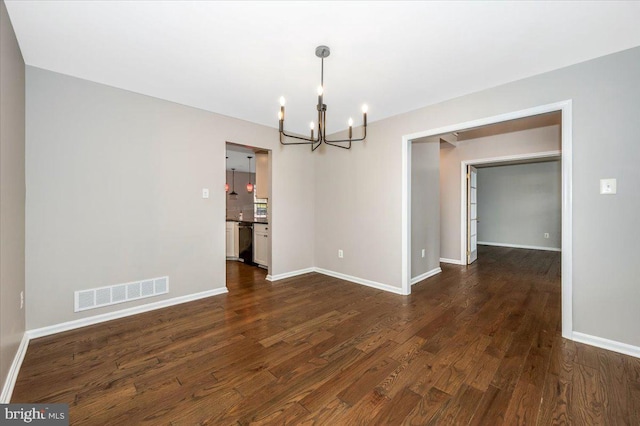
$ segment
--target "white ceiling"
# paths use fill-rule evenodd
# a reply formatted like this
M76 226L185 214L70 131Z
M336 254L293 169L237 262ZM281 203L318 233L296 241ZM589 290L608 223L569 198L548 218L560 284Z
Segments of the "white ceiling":
M507 133L550 126L560 126L562 119L562 113L559 111L531 116L497 123L457 132L456 141L462 141L497 135Z
M255 173L256 169L255 157L255 153L254 149L235 144L227 143L226 146L226 169L230 171L233 167L237 172L248 172ZM251 163L249 161L248 156L252 156ZM251 165L251 169L249 169L249 165Z
M640 45L640 2L582 1L552 2L384 2L289 2L137 1L5 1L27 65L36 66L277 128L278 98L283 94L287 100L287 129L307 133L309 121L315 119L316 88L319 83L320 61L314 54L315 46L325 44L331 47L331 56L325 60L325 100L328 105L328 132L344 129L349 115L359 124L361 103L369 104L369 122L448 99Z

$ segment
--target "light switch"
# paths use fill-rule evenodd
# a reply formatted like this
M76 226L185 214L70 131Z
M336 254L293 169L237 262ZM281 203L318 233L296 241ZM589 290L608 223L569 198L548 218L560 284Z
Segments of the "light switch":
M600 194L607 195L611 195L616 194L617 190L617 181L614 177L609 179L601 179L600 182Z
M209 192L208 188L203 188L202 191L202 198L205 199L209 198Z

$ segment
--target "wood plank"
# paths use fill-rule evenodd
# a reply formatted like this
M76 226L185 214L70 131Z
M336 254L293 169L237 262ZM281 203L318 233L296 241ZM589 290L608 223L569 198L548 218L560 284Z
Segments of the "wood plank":
M267 338L260 340L261 345L267 348L280 341L284 341L288 337L294 336L299 333L314 329L320 324L333 318L339 317L340 313L337 311L331 311L324 314L304 322L274 335L272 335Z
M493 379L501 363L501 359L493 356L485 352L480 355L481 356L474 361L482 365L482 368L477 368L473 373L469 375L464 382L475 388L484 392L487 390Z
M542 389L538 388L524 379L518 382L513 392L508 406L504 416L504 423L509 425L516 424L527 425L532 424L536 424L541 398Z
M604 425L608 423L605 418L606 408L609 403L605 390L604 381L599 371L591 367L581 364L577 364L573 371L573 378L572 383L573 391L571 409L572 417L576 423L580 424L597 425ZM612 423L616 419L610 419Z
M353 424L365 424L370 423L372 418L378 414L381 410L389 404L390 400L388 397L382 394L376 389L371 390L354 405L349 408L340 418L338 424L352 425ZM350 407L346 402L342 402L346 407ZM325 423L317 423L321 425Z
M374 388L398 366L398 362L388 357L381 360L358 375L353 382L337 394L337 397L351 406L355 405L362 397L367 394L369 389Z
M383 408L373 419L372 424L383 424L390 425L401 424L417 404L421 403L422 397L413 392L409 388L404 388L402 391L397 393L390 402L387 403Z
M338 424L344 420L348 414L349 406L337 398L336 398L319 410L311 413L299 422L300 426L323 425L327 425ZM349 425L354 423L345 423Z
M498 426L504 424L504 415L512 396L512 391L508 389L501 389L494 386L490 385L488 389L484 394L469 424L475 426L493 425Z
M451 346L450 353L443 358L444 362L449 364L434 385L436 387L451 395L456 394L467 378L478 365L474 363L490 342L490 338L486 336L469 334L464 337L461 337L457 344Z
M624 367L625 373L629 386L627 390L628 400L627 404L630 421L630 423L635 425L640 424L640 359L637 359L629 357L623 357Z
M608 351L598 351L599 366L598 371L601 372L601 376L605 382L605 391L609 404L605 406L605 419L614 419L614 423L625 424L630 417L629 409L629 393L626 389L630 389L629 378L625 372L623 355Z
M398 362L385 357L398 345L394 342L389 341L377 351L373 353L367 354L361 359L355 362L349 369L349 374L344 374L336 375L324 383L300 401L302 405L310 411L318 410L322 405L335 397L345 389L349 387L352 383L366 373L366 377L376 379L380 370L384 372L381 376L380 381L396 366ZM346 401L343 398L339 398L348 404L352 405L352 400ZM370 387L374 387L378 382Z
M474 388L467 385L461 386L456 395L449 400L434 416L428 423L436 425L441 424L468 424L476 411L479 403L483 397L484 393Z
M402 423L404 425L425 425L429 423L434 416L441 408L445 404L451 399L450 395L436 388L432 387L426 392L414 407L412 411L407 415Z
M570 381L563 380L555 374L548 374L545 383L542 395L542 398L538 415L538 424L543 425L565 425L574 423L570 408L572 405L572 389Z

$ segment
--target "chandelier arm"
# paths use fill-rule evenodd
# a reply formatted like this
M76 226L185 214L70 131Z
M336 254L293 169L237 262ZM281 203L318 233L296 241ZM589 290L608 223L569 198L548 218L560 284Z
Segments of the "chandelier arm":
M324 142L329 144L333 143L356 142L366 140L366 127L367 126L363 127L363 135L361 138L355 139L332 140L325 139Z
M318 141L317 145L312 144L311 149L312 152L319 148L323 141L323 134L319 128Z
M324 142L327 143L337 143L356 142L363 141L367 138L362 137L364 138L352 139L335 140L331 140L325 139Z
M346 141L350 143L349 144L348 146L344 146L336 144L332 142L327 142L325 139L325 143L328 145L344 149L350 149L351 147L351 141Z
M318 142L318 140L292 135L287 134L287 133L283 131L281 132L280 133L280 143L284 145L295 145L310 144L314 144ZM283 141L282 135L288 138L292 138L302 140L306 141L304 142L287 142Z

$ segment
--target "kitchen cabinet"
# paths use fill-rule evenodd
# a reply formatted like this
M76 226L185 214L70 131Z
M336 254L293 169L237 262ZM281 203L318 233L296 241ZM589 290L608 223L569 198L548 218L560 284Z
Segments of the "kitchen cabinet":
M261 199L268 199L270 187L269 183L269 170L268 153L256 153L256 198Z
M239 257L239 231L238 222L230 221L226 221L226 258L230 260L237 260Z
M260 266L268 267L268 261L270 248L269 239L269 224L263 224L255 223L253 230L253 261Z

